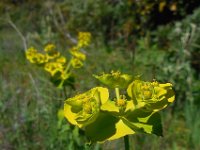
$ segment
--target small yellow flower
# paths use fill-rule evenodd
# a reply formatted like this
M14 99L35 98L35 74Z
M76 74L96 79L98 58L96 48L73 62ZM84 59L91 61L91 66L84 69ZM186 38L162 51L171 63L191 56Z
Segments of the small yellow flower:
M88 32L79 32L78 39L78 47L84 47L89 45L91 40L91 34Z
M62 72L63 71L63 67L62 64L54 62L48 62L50 63L46 63L44 67L45 70L51 74L51 76L53 76L58 72Z
M73 68L79 68L83 66L83 62L79 59L75 58L72 58L71 63Z
M175 98L171 83L160 84L157 82L146 82L139 80L134 80L129 86L127 90L128 94L132 99L138 103L138 105L143 106L145 105L148 109L152 110L157 111L166 107L168 104L173 102Z
M126 88L128 85L132 80L132 76L131 76L127 74L122 74L121 72L117 71L110 71L112 72L108 74L104 73L101 75L99 76L95 75L93 76L101 82L111 87L112 88Z
M70 51L71 55L80 60L83 61L86 59L86 55L83 53L79 51Z
M26 50L26 54L32 54L37 53L37 50L33 47L31 47Z
M65 64L66 62L66 58L63 56L61 56L57 58L56 61L58 63Z
M25 55L26 53L26 58L32 63L33 63L32 58L33 60L34 55L38 53L36 49L33 47L29 47L31 48L27 49Z
M31 47L28 49L27 50L25 54L26 54L26 58L32 63L39 64L37 65L43 64L47 62L48 62L48 57L47 59L46 55L43 54L38 52L34 47Z
M48 59L54 59L60 56L60 53L54 49L56 48L54 44L49 44L45 46L44 50L46 53L46 57L47 55Z
M39 64L43 64L47 62L48 62L48 58L43 54L41 53L39 53L35 55L36 62L34 63Z
M108 90L108 89L100 87L96 87L84 93L77 95L74 97L70 98L65 101L64 110L65 116L71 124L77 125L77 126L81 128L95 121L99 114L101 105L105 104L108 100L109 95Z
M47 52L54 50L56 47L54 44L49 44L45 46L44 51Z
M126 100L124 99L118 99L117 101L116 99L116 104L118 107L122 107L126 106Z

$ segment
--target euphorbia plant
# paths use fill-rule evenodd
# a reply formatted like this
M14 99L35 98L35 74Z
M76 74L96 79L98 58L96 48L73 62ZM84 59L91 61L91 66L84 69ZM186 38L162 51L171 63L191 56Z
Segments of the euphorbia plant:
M70 98L65 101L64 110L65 116L71 124L76 125L80 128L84 130L86 135L91 142L103 142L107 140L112 140L117 139L124 136L137 133L142 133L155 134L161 137L162 131L161 118L159 112L161 110L174 101L175 98L171 83L167 83L161 84L156 81L150 82L142 81L139 77L135 78L130 75L112 71L110 74L103 74L99 76L95 75L93 76L109 88L103 87L96 87L84 93L76 95L75 97ZM109 96L113 89L115 92L115 96L111 97ZM110 92L108 88L112 90ZM121 91L124 94L120 94Z
M35 47L30 47L26 52L26 57L29 61L31 63L38 65L38 66L43 68L44 70L50 74L50 78L53 83L58 87L61 88L64 86L68 85L73 86L73 79L74 81L73 71L74 69L81 68L86 58L86 56L82 51L81 53L81 48L83 48L89 45L90 43L91 38L91 34L88 32L79 32L77 44L69 50L70 54L70 58L69 60L57 50L55 45L51 43L46 45L44 48L44 50L40 51L34 48Z
M69 87L68 90L76 88L74 87L75 75L75 70L80 68L83 67L86 56L84 52L83 53L83 49L90 44L91 38L91 34L88 32L79 32L78 37L78 39L76 45L66 51L67 53L63 54L58 50L54 44L50 43L46 45L45 46L42 50L39 50L33 47L28 48L25 53L27 60L31 63L43 69L49 76L52 83L61 90L65 96L65 98L69 95L65 87ZM63 131L64 131L68 130L69 126L68 124L63 124L64 114L63 108L59 109L57 114L58 118L58 122L57 127L58 135L62 135ZM79 136L77 141L81 140L81 134L78 134L78 128L74 128L69 137L75 137ZM83 118L79 117L80 122L84 121L86 117L85 114ZM69 145L69 147L73 146L71 144L75 145L73 140ZM88 105L86 104L84 108L89 111ZM89 118L87 121L89 122ZM62 140L62 136L60 139ZM69 121L72 122L72 120Z
M64 109L64 115L71 124L77 126L83 130L90 141L91 142L103 142L107 140L114 140L131 134L140 133L157 134L155 135L162 136L162 130L161 119L159 111L165 108L169 104L173 102L175 98L171 83L166 83L162 84L156 81L149 82L143 81L138 77L134 77L130 75L112 71L111 73L99 75L95 75L93 76L105 85L105 87L95 87L84 93L76 95L77 96L65 100ZM58 52L54 44L49 44L45 46L44 51L39 52L39 51L32 47L26 51L26 56L29 61L41 67L50 74L51 80L54 84L60 88L65 87L63 86L74 84L71 82L73 79L73 69L79 68L83 66L83 63L86 58L85 54L81 52L80 49L88 45L91 37L90 33L80 32L78 38L78 43L69 50L71 56L69 60ZM111 96L111 92L115 92L115 96Z

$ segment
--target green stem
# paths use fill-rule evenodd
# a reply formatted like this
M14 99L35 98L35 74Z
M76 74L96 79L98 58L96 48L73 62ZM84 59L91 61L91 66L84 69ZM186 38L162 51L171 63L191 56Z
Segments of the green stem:
M115 91L117 100L121 99L120 98L119 88L115 88Z
M129 142L129 138L127 134L125 137L124 135L124 142L125 150L129 150L130 149Z
M67 73L71 66L72 57L67 65L66 70L65 68L65 73Z
M66 100L67 96L68 98L66 86L63 87L63 92Z
M69 71L71 66L71 62L72 58L71 58L66 67L64 71L66 73L71 73ZM63 84L65 80L62 80L60 84L58 86L59 89L62 89L63 88Z

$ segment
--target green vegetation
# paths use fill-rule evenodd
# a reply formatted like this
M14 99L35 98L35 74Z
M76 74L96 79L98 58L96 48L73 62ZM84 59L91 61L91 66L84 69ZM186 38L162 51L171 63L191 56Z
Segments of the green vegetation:
M3 1L0 2L0 145L1 149L53 149L96 149L116 149L124 147L122 140L112 141L94 145L84 144L87 140L83 131L69 124L63 117L61 109L64 107L64 100L77 94L90 90L90 88L101 84L91 75L114 70L118 70L124 73L135 75L141 75L142 79L150 81L154 79L162 83L171 82L175 91L176 95L175 103L171 105L162 112L163 137L158 137L153 135L141 134L130 136L130 149L149 149L156 150L165 149L169 150L190 149L198 150L200 146L200 122L199 118L200 110L200 66L200 8L191 11L194 6L198 6L196 0L191 0L189 5L184 5L184 0L159 1L154 3L149 1L143 2L127 1L112 1L100 0L94 1L90 0L84 1L73 0L43 1ZM87 57L82 68L76 70L75 77L74 89L68 87L63 90L57 88L50 82L47 74L41 69L29 63L26 58L24 50L31 46L41 49L47 44L52 43L56 45L58 50L64 55L68 53L67 50L76 44L77 33L81 31L89 31L92 35L91 45L85 49L82 50ZM163 24L156 21L155 14L164 16L169 10L172 16L172 20L168 20ZM146 12L140 12L145 8Z

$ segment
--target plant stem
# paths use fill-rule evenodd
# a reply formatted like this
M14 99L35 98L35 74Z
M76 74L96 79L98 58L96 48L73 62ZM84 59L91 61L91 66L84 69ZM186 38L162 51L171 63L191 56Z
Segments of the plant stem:
M130 146L129 148L129 138L127 134L125 137L124 135L124 142L125 150L129 150Z
M66 74L69 70L71 65L72 59L73 58L71 58L67 65L66 70L65 68L65 72Z
M117 100L121 99L120 98L119 88L115 88L115 91Z
M63 86L63 91L65 98L65 100L68 96L66 86Z

